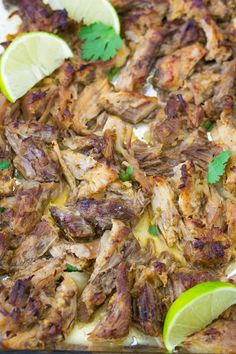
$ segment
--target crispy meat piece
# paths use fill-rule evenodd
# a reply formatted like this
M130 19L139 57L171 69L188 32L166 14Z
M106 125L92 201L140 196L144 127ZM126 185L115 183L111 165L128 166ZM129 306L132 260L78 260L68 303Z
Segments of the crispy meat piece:
M20 146L18 147L17 156L14 160L14 165L21 173L26 179L31 180L35 180L41 182L59 182L61 173L59 163L57 157L52 148L39 140L28 138L23 140Z
M217 107L221 107L222 101L225 96L232 95L234 94L234 85L236 78L236 59L233 60L228 62L225 62L222 66L222 68L221 79L215 90L215 95L214 93L213 101L216 106Z
M235 146L236 140L236 126L234 122L228 119L223 119L225 120L218 120L215 125L211 132L214 143L218 146L224 150L232 150L235 155L236 151Z
M103 231L112 228L112 220L115 219L123 221L125 223L131 222L135 218L136 214L132 204L128 201L116 198L110 198L108 199L103 199L99 200L91 199L83 199L77 203L77 208L81 216L91 224L97 227Z
M116 282L116 292L108 303L107 310L105 317L98 325L89 336L89 340L95 341L121 339L128 335L129 331L129 327L131 322L131 298L129 290L129 284L126 266L125 263L121 263L118 267L117 271Z
M166 90L177 90L183 85L184 81L189 75L199 61L203 58L206 53L205 49L198 43L196 43L178 50L173 53L173 54L160 59L158 61L156 65L156 72L154 80L154 83L159 87Z
M111 0L112 5L118 9L119 10L126 10L131 7L133 6L141 0Z
M208 271L202 271L185 268L179 268L179 265L174 258L164 251L159 257L152 260L150 265L140 266L136 272L135 284L132 290L133 306L133 318L135 325L147 335L158 336L161 332L165 317L170 306L183 292L199 283L210 281L219 280L219 274L218 276Z
M3 219L10 229L15 235L24 235L32 231L41 218L43 213L55 190L55 183L40 183L32 181L23 183L18 189L15 196L9 199L6 204L7 210L3 215Z
M77 288L75 282L65 275L62 278L63 265L62 261L56 260L48 261L50 268L44 266L41 270L37 270L37 263L36 267L30 275L30 281L26 278L16 281L11 290L3 286L1 293L1 300L5 299L10 290L8 302L4 304L4 314L1 314L0 324L4 326L4 335L2 341L2 345L6 348L43 348L47 346L48 342L55 343L62 340L68 332L76 317ZM39 280L38 271L44 277L44 281L40 283L35 283L35 280Z
M219 73L215 73L210 67L208 68L209 67L205 68L207 69L192 75L186 84L186 85L191 91L193 95L196 106L202 103L211 97L214 93L215 85L220 81L221 77Z
M133 6L129 11L122 13L122 22L124 26L125 34L126 39L130 41L129 45L134 48L139 43L140 39L147 31L150 27L155 26L161 26L164 17L167 12L168 7L168 3L164 0L152 1L148 0L138 1L137 6Z
M210 3L208 8L210 13L212 16L217 18L218 19L223 19L223 20L228 17L229 13L229 9L227 7L226 3L223 2L225 1L219 0L210 0Z
M0 125L2 125L4 121L4 120L6 117L6 113L9 109L9 103L3 94L0 93Z
M71 240L92 237L96 234L93 228L84 218L76 208L52 206L50 209L51 215L66 237Z
M155 184L153 192L152 207L155 221L159 228L167 243L170 248L177 243L181 239L183 235L184 227L181 217L177 209L175 202L175 195L170 185L164 178L160 177L155 177Z
M190 1L180 0L169 0L169 6L168 19L169 21L173 21L185 15L187 6L189 2Z
M52 104L51 103L52 99L56 100L55 99L58 93L58 89L55 84L48 87L38 88L34 88L25 95L21 100L21 107L23 115L25 121L30 121L34 119L40 119L40 121L43 115L45 120L50 111L48 107L52 108Z
M152 168L153 163L160 157L162 150L162 144L156 144L152 146L140 141L141 140L136 140L132 145L132 149L134 153L135 158L137 159L141 168L145 171L147 171L150 165Z
M207 186L205 184L203 171L196 166L192 161L186 161L185 163L178 166L175 171L175 174L172 180L175 184L177 190L178 196L178 203L180 211L184 217L196 219L202 219L202 210L205 198L204 190L207 190Z
M62 341L69 332L73 325L76 319L77 299L77 287L74 281L68 276L63 275L64 279L58 287L57 287L52 306L49 310L45 320L41 321L38 335L39 341L44 343L44 346L47 346L49 342L54 343Z
M182 140L188 135L188 130L196 128L200 126L203 120L204 116L204 112L202 108L190 103L186 103L180 94L175 97L169 99L166 106L165 111L167 118L162 122L154 123L153 139L165 146L173 145L177 142Z
M12 194L14 189L15 183L15 181L13 177L14 170L12 162L11 163L12 157L12 153L9 145L7 144L5 139L0 129L0 162L5 161L9 161L10 165L7 169L1 170L0 171L0 197L6 197Z
M207 189L206 184L205 182L202 186L204 187L205 196L206 197L202 199L202 204L204 207L204 199L207 198L207 202L205 207L206 219L206 224L210 227L214 226L220 228L225 229L226 225L225 223L224 206L224 201L222 197L217 191L217 190L214 186L209 187L209 191L210 192L206 193Z
M67 13L65 10L52 11L48 6L45 6L41 0L35 0L33 4L30 0L22 0L16 3L19 7L19 13L22 20L22 31L28 32L33 31L39 31L54 32L59 30L63 30L67 28L69 24Z
M217 321L210 325L206 328L199 332L187 338L181 346L184 350L190 353L195 353L197 352L202 353L206 352L217 353L233 353L236 349L236 321L217 320Z
M168 28L168 23L167 26L167 35L166 35L164 43L161 45L159 55L157 56L164 56L172 54L175 51L180 48L186 47L187 45L192 44L201 40L202 36L201 30L197 23L191 19L190 19L183 23L183 24L172 22L169 24L170 28Z
M59 70L58 75L58 79L60 86L56 103L54 107L53 118L54 123L60 128L64 129L68 129L72 124L73 120L73 116L72 112L73 108L73 100L77 97L77 93L74 84L73 86L73 81L75 77L76 71L76 63L68 60L64 62L64 63Z
M207 48L208 52L205 58L207 61L215 60L218 62L222 62L230 58L232 52L230 48L224 45L224 38L220 30L216 24L209 15L205 17L202 17L199 22L200 25L204 31L207 39L206 50Z
M215 227L208 230L203 230L202 235L198 238L194 238L193 240L187 241L184 251L184 255L187 261L191 262L193 265L202 266L208 268L212 268L220 267L224 264L226 264L230 261L232 252L231 247L231 242L227 235L219 228Z
M68 149L69 150L62 150L61 153L63 158L69 169L73 175L77 180L83 180L83 178L87 171L88 171L96 166L97 162L93 157L89 156L87 156L78 152L73 151Z
M179 268L171 274L169 276L167 286L165 290L164 288L164 294L168 296L171 304L176 299L185 291L200 283L206 282L209 281L215 281L219 280L219 275L212 272L206 271L196 270L185 268Z
M204 1L185 0L181 0L175 1L176 0L171 0L170 8L171 10L169 14L169 20L173 20L182 16L186 16L194 20L198 23L205 33L207 41L206 48L208 52L205 59L210 61L215 59L218 63L228 59L232 53L231 49L225 44L224 37L220 29L211 16L209 10L213 10L208 4L204 4ZM215 7L215 1L214 3L214 9Z
M37 324L38 318L45 315L53 300L51 296L55 295L56 283L61 276L64 269L64 263L62 259L57 259L47 260L43 259L37 261L31 265L19 271L7 279L1 281L0 296L1 309L2 309L0 316L0 325L1 335L7 339L15 336L19 330L25 330L30 328L33 324ZM46 292L48 292L48 296L46 296Z
M9 236L7 232L2 232L1 230L0 235L0 260L2 261L3 258L8 248L8 242Z
M132 130L130 128L127 124L117 117L113 116L109 116L104 129L110 129L116 132L116 138L115 149L117 153L121 154L126 161L134 168L133 178L139 183L145 195L150 196L152 192L152 188L151 181L147 178L146 174L142 171L131 147Z
M39 258L46 254L46 253L55 242L58 238L58 230L51 224L47 220L42 220L36 228L34 232L26 236L23 236L23 238L15 252L13 258L11 262L11 266L15 269L19 269L19 267L24 267L30 264Z
M155 159L152 160L145 169L147 174L156 176L161 174L168 175L173 175L173 168L180 163L188 160L192 160L199 166L206 171L208 164L212 161L214 154L214 147L203 134L198 131L193 131L192 133L188 134L181 144L175 147L164 150L162 154Z
M236 205L235 201L228 200L227 199L225 203L226 211L226 217L228 228L228 233L229 237L233 244L236 240Z
M77 100L73 112L73 122L72 126L74 130L78 133L84 133L88 132L88 127L87 125L90 121L98 116L102 109L100 105L100 102L102 95L109 91L109 86L107 78L100 78L84 88Z
M61 257L65 257L66 263L71 264L71 262L67 262L67 256L73 256L78 259L82 261L83 260L95 260L97 257L99 252L100 240L96 240L94 241L83 243L76 243L60 241L53 245L54 246L50 249L50 253L54 258Z
M133 310L133 319L136 326L140 329L146 334L152 336L158 336L161 331L161 325L163 318L161 301L159 297L159 289L162 285L161 278L167 274L167 269L165 264L161 262L156 258L149 267L143 267L137 272L136 276L136 280L134 286L132 290Z
M115 84L115 89L118 91L133 91L143 83L147 77L151 68L151 67L155 60L158 47L162 43L163 37L162 31L160 28L150 27L146 33L140 40L134 53L126 65L122 70Z
M98 161L104 159L110 162L114 162L114 158L113 147L116 139L115 132L111 129L105 129L103 136L99 136L94 134L87 135L86 137L77 136L73 135L65 138L63 142L65 146L69 147L73 151L77 150L77 152L79 151L84 155L89 156L94 159ZM67 152L65 152L65 160L69 160L67 161L68 167L69 165L70 160L67 156ZM84 161L87 161L85 156L83 157Z
M105 164L103 163L98 163L96 166L84 174L83 180L80 184L78 192L78 197L79 199L92 197L95 194L103 191L109 185L117 179L118 177L117 173Z
M45 125L33 120L27 122L20 120L13 120L9 122L5 128L5 134L9 143L14 151L17 153L21 142L22 141L28 138L32 138L43 142L49 144L54 140L58 138L58 133L55 127L49 125Z
M126 261L132 262L132 256L137 256L137 252L139 249L135 240L130 236L130 229L124 225L121 221L113 221L113 226L111 231L106 231L101 239L100 250L98 257L97 257L93 272L88 283L81 296L78 307L79 313L79 320L83 322L87 322L97 307L104 303L108 295L112 292L115 287L115 281L117 273L117 267L122 261Z
M130 122L128 123L136 124L140 122L144 119L148 117L157 107L158 103L157 99L153 97L147 97L138 93L122 92L111 92L107 93L101 97L101 104L102 108L106 110L108 113L116 115L120 117L124 120Z

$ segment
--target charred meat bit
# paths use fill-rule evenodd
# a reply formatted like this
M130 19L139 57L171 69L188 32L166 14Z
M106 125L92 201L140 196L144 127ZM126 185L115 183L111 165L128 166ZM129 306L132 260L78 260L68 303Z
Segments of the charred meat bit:
M229 238L225 235L221 229L217 228L213 228L204 232L200 238L193 239L192 241L188 241L185 247L185 256L188 261L195 265L202 266L207 268L218 267L222 266L222 264L228 263L231 258L231 242Z
M130 233L130 229L124 225L121 221L113 221L113 226L111 231L106 231L101 240L100 251L95 263L94 270L86 287L83 292L78 304L79 316L79 320L83 322L87 322L98 306L104 303L108 295L111 294L115 286L115 281L117 274L117 267L123 261L130 260L129 257L131 255L132 245L128 241Z
M141 39L133 55L128 62L124 68L122 69L120 74L115 85L116 91L133 91L138 87L143 84L148 75L152 65L155 61L157 48L161 43L163 39L163 34L160 28L153 27L149 29L146 33Z
M101 105L108 113L116 115L120 117L124 120L130 123L135 124L140 122L147 117L157 108L158 102L156 98L146 97L142 95L137 93L123 92L118 92L116 93L107 93L101 97Z
M184 48L178 50L171 55L165 57L161 59L159 59L156 65L155 84L159 87L166 90L176 90L180 88L183 84L185 79L188 77L195 66L204 56L206 52L204 48L198 43L196 43Z
M72 239L72 240L91 237L95 236L95 232L92 226L84 219L83 215L80 214L76 208L59 207L53 206L50 209L52 217L68 239Z
M34 232L31 234L23 237L23 239L14 254L13 258L11 262L11 267L18 269L23 266L26 266L41 257L45 255L46 253L58 238L58 231L55 227L45 220L42 220L36 228Z
M126 267L124 263L121 263L118 267L117 271L116 282L116 292L108 303L107 312L102 322L97 326L93 332L89 334L89 339L93 341L108 340L115 339L119 339L123 338L127 336L129 332L129 326L131 322L131 297L129 291L130 286L129 285L128 277Z
M28 233L32 231L36 225L40 220L47 205L51 198L56 187L54 183L40 183L32 181L33 182L27 182L23 184L19 187L15 196L6 201L9 205L6 212L4 213L3 218L8 225L11 231L16 235L23 235Z
M83 199L77 203L77 208L82 217L89 222L89 223L102 230L106 230L112 228L112 220L115 219L120 220L126 223L131 222L135 216L135 212L132 207L129 203L121 199L114 199L112 198L107 200L103 200Z

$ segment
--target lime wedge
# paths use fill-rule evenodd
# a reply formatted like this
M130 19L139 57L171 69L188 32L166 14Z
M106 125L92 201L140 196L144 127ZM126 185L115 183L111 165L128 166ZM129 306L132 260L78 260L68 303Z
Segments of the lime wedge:
M21 97L38 82L50 74L63 64L64 60L73 56L73 54L66 42L59 37L55 35L43 32L31 32L18 37L13 41L3 54L0 61L0 89L5 96L12 102L14 102Z
M204 328L217 318L227 309L236 303L236 286L228 283L216 282L206 282L195 286L181 294L179 298L177 298L171 306L167 314L164 325L163 337L166 348L171 351L183 341L188 336Z
M43 0L44 3L49 5L53 10L64 9L68 12L68 16L75 21L80 22L83 20L86 25L88 25L97 22L101 22L105 24L113 27L118 34L120 33L120 23L119 18L116 11L113 7L108 0Z

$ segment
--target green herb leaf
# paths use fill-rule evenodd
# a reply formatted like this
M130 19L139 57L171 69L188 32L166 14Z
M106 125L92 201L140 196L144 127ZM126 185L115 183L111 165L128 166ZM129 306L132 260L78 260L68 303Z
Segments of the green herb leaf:
M66 269L67 272L80 272L80 271L77 267L67 264Z
M2 213L6 211L6 208L2 207L0 207L0 213Z
M203 125L204 129L208 131L209 132L212 130L215 124L215 123L210 120L208 120L204 122Z
M117 50L121 48L123 44L123 42L121 38L115 31L112 27L99 22L87 26L83 26L81 30L78 35L80 39L84 41L81 47L82 54L82 58L88 61L90 60L95 61L100 59L104 61L107 61L115 56L117 52Z
M0 161L0 170L4 170L9 168L11 166L11 162L8 160L4 160Z
M228 162L232 154L230 151L223 151L218 155L217 155L209 165L208 167L208 171L207 180L209 184L213 184L219 182L221 177L222 177L225 172L225 169Z
M134 169L133 166L128 166L126 170L126 171L121 172L119 176L120 180L124 182L130 181L131 180L134 173Z
M151 225L148 230L148 232L152 235L156 236L160 236L161 234L160 230L159 229L156 225Z
M120 73L121 69L122 68L116 67L114 67L108 74L108 78L110 82L114 79L114 77Z

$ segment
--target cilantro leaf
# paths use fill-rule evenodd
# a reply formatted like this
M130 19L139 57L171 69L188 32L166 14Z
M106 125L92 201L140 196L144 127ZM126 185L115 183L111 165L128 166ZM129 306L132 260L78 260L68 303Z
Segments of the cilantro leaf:
M209 120L208 120L203 123L203 127L207 132L211 132L211 131L213 128L215 124L213 121Z
M112 58L116 55L118 49L122 47L123 42L121 38L115 31L112 27L99 22L87 26L83 26L81 30L78 34L79 38L84 41L81 47L82 53L82 58L88 61L90 60L95 61L100 59L104 61L107 61Z
M209 184L213 184L219 182L221 177L222 177L225 172L225 169L228 162L232 154L230 151L223 151L218 155L217 155L209 165L208 167L208 171L207 180Z
M0 161L0 170L4 170L9 168L11 166L11 162L8 160L4 160Z
M4 207L0 207L0 213L2 213L6 211L6 208Z
M120 73L121 69L122 68L116 67L114 67L114 68L109 71L111 72L108 72L108 78L110 82L113 80L116 75Z
M134 173L134 169L133 166L128 166L126 170L121 172L119 176L120 180L124 182L130 181L131 180Z
M152 235L156 236L160 236L161 234L161 233L159 229L156 225L150 225L149 230L148 228L148 232Z
M77 267L67 264L66 267L66 272L80 272L80 271Z

